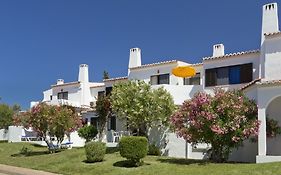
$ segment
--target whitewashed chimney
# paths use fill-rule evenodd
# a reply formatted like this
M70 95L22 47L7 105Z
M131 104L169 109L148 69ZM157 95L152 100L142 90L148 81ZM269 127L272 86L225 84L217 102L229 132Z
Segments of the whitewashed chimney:
M79 66L79 70L78 81L80 82L81 96L80 105L83 106L89 107L92 100L91 99L91 95L89 79L88 66L87 64L82 64Z
M88 66L87 64L81 64L79 67L79 72L78 81L81 82L89 82Z
M222 44L216 44L214 45L213 46L213 57L217 57L224 56L224 45Z
M135 67L141 66L141 49L139 48L131 48L130 51L129 63L128 67L129 69Z
M264 39L264 34L267 33L272 33L277 32L279 31L278 16L278 10L277 3L271 3L263 6L262 19L262 27L261 40L261 44L263 43Z
M64 84L64 80L62 79L57 79L57 83L55 84L59 85Z

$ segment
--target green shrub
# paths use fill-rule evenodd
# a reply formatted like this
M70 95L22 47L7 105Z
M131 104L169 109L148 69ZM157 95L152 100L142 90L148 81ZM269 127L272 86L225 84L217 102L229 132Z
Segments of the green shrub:
M125 158L126 158L131 161L132 164L136 166L140 166L142 164L141 159L145 157L147 155L148 149L148 142L147 138L143 137L131 136L127 136L129 137L122 137L119 144L120 155Z
M98 132L96 128L94 126L90 125L91 126L85 126L79 129L78 131L78 135L83 138L87 140L85 141L88 142L95 138Z
M87 161L87 162L91 163L95 162L99 162L103 161L106 151L106 144L102 142L88 142L88 144L87 142L85 146L85 150Z
M20 154L26 156L30 156L32 152L32 149L25 146L23 146L20 151Z
M154 144L150 144L148 150L148 155L151 155L160 156L161 154L160 148L158 147Z

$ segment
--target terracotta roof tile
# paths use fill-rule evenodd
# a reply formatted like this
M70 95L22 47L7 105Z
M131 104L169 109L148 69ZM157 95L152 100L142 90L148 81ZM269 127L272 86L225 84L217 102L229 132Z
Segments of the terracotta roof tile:
M262 79L259 78L257 79L256 79L246 84L239 89L240 90L244 90L253 85L257 83L255 82L258 82Z
M106 79L102 80L105 82L110 81L125 80L129 78L126 76L122 77L118 77Z
M246 54L258 53L261 51L259 50L250 50L248 51L243 51L234 53L226 54L222 56L214 57L204 57L203 60L209 60L220 59L227 58L235 56L245 55Z
M278 31L278 32L264 33L264 36L270 36L277 35L281 34L281 31Z
M191 66L200 66L204 64L202 63L193 63L195 64L191 64Z
M55 87L64 86L71 85L80 84L80 82L78 81L74 81L76 82L69 82L61 84L56 85L58 84L52 85L51 86L51 87Z
M259 84L263 85L276 84L281 84L281 80L265 80L258 83Z
M169 61L155 62L157 63L145 64L137 67L129 68L132 69L137 69L147 67L149 67L161 65L175 63L179 61L177 60L167 60Z

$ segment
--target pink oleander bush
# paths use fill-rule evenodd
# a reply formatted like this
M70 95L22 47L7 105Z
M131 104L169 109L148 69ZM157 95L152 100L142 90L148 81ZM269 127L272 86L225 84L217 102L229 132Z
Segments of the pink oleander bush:
M18 113L20 114L14 116L14 124L18 126L18 125L23 126L27 128L31 127L34 131L36 131L38 136L42 137L46 143L52 142L51 137L56 137L57 145L60 145L64 139L65 135L70 135L71 132L75 131L82 126L82 121L80 116L75 112L75 108L68 106L59 106L49 105L45 103L40 103L29 110L23 113Z
M260 123L257 119L257 106L255 102L249 99L239 91L225 91L221 89L215 90L214 95L210 95L203 92L198 93L191 99L184 102L180 109L171 116L172 129L174 129L178 136L184 138L189 143L197 144L198 143L206 143L212 145L210 156L210 159L216 162L223 162L227 160L230 153L233 148L236 148L242 144L244 140L249 138L252 136L257 136Z

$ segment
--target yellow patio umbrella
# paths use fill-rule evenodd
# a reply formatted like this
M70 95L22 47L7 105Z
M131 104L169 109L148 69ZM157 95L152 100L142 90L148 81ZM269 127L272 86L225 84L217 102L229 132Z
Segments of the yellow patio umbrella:
M195 69L193 67L189 66L179 66L177 67L172 69L173 76L174 75L178 77L184 77L182 78L190 77L194 76L196 73Z

